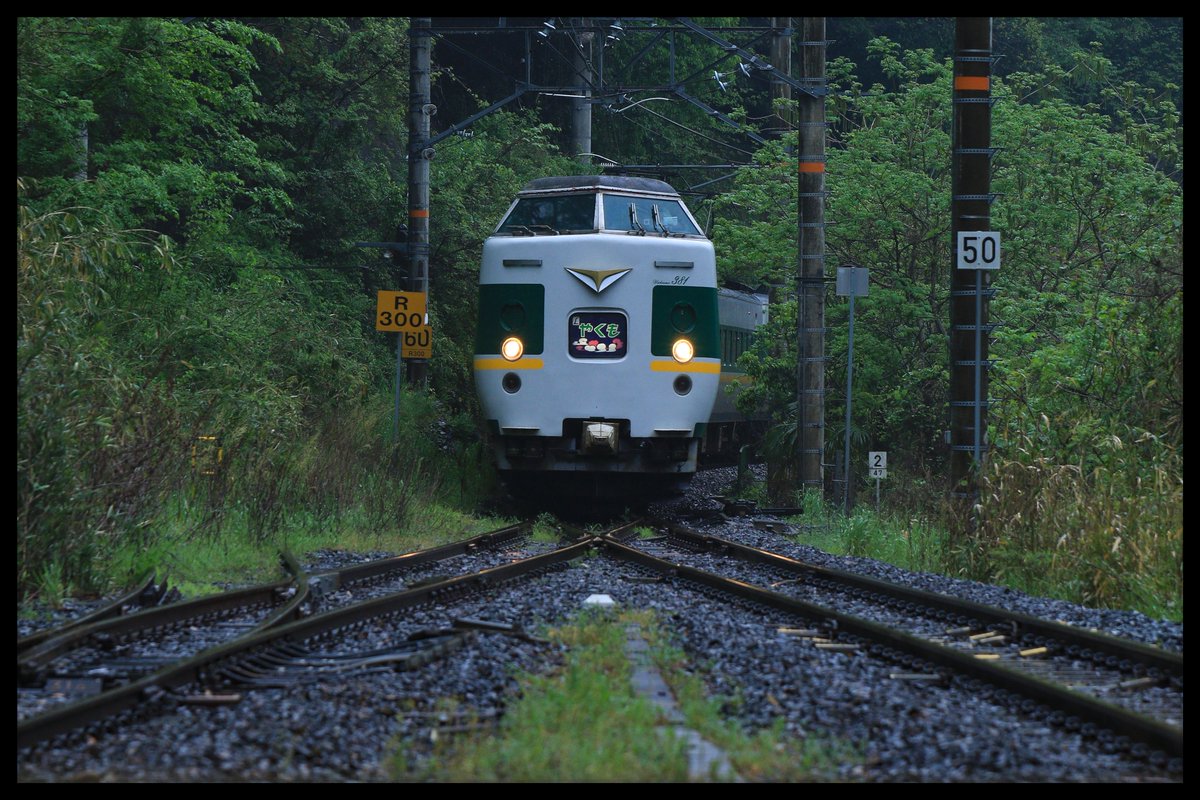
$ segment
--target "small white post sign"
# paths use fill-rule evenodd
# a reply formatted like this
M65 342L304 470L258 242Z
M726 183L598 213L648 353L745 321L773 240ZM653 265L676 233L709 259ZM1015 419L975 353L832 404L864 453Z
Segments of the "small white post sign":
M869 451L869 473L871 478L883 478L887 477L887 451Z
M1000 233L995 231L957 231L957 256L956 269L985 270L996 270L1000 268Z

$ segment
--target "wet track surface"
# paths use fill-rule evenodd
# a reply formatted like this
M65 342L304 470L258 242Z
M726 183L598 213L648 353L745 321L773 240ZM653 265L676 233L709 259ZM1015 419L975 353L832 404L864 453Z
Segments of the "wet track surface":
M964 679L938 684L902 678L896 664L861 653L823 650L793 632L812 623L749 603L714 597L668 581L648 581L643 570L602 555L580 559L525 584L502 587L450 603L427 606L354 631L352 640L308 648L315 655L387 649L417 632L450 631L457 619L470 618L535 633L572 616L590 594L607 593L622 607L654 610L714 694L725 698L725 711L749 730L780 724L786 736L836 738L858 754L818 780L907 781L1181 781L1182 771L1159 768L1015 708ZM476 629L453 651L416 669L348 672L338 679L247 691L236 704L208 706L180 703L135 725L18 752L18 780L108 779L125 780L380 780L405 776L390 772L387 756L396 740L405 740L411 759L420 759L434 737L501 718L517 686L517 673L550 671L563 661L560 646L532 637ZM756 529L747 521L733 521L709 532L775 551L928 588L1182 650L1182 626L1123 612L1100 612L973 583L903 571L864 559L839 559ZM529 544L442 561L402 576L407 583L475 570L548 549L550 544ZM699 485L689 497L655 511L668 514L702 504L711 487ZM346 554L318 554L313 567L344 566ZM758 570L760 585L787 579ZM710 568L729 573L728 562Z

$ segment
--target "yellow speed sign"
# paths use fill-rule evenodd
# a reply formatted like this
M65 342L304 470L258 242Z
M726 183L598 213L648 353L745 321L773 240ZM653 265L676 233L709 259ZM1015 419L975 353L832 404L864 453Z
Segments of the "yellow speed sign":
M380 331L415 332L424 327L426 320L426 293L420 292L379 291L377 297L376 329Z
M399 334L401 341L401 357L407 359L431 359L432 341L431 328L426 326L415 331L404 331Z

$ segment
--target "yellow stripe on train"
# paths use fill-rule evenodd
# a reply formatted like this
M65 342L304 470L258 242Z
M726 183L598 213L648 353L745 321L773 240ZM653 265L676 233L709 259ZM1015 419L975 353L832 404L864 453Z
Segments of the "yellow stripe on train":
M680 363L668 358L668 360L655 360L650 362L651 371L684 372L719 374L721 370L720 360L706 361L693 360L687 363Z
M514 362L499 358L476 357L474 361L474 370L499 370L503 369L516 370L540 370L545 366L542 358L523 358Z

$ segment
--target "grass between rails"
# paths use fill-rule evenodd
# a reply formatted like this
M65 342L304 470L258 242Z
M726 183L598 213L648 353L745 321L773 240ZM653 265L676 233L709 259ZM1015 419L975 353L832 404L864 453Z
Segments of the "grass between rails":
M392 767L398 778L436 781L655 782L688 780L685 748L650 701L637 695L630 684L632 666L625 649L628 623L636 623L649 642L655 664L671 686L689 726L726 750L738 774L750 780L803 780L833 771L842 760L857 757L853 748L822 742L802 742L784 737L781 722L773 728L749 735L721 713L722 699L708 697L701 678L689 669L686 655L671 644L652 612L585 610L569 623L550 632L549 637L567 647L566 663L551 675L521 675L519 697L508 709L498 729L453 737L437 736L428 752L419 743L399 742Z

